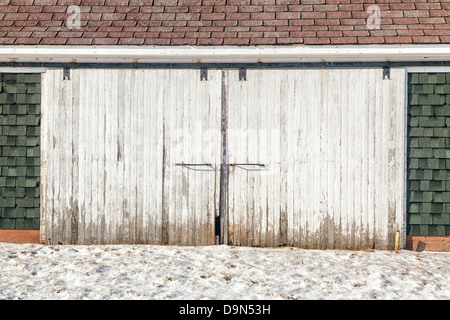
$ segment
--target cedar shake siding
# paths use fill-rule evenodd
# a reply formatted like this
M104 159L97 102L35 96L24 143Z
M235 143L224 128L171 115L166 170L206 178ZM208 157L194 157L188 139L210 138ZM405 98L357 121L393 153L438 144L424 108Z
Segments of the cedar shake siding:
M5 0L0 0L0 45L243 45L341 45L394 44L450 44L450 2L446 0L440 1L430 0L223 0ZM367 23L372 14L368 9L375 4L380 8L380 28L369 28ZM80 27L68 28L67 20L74 14L67 9L73 5L80 7Z

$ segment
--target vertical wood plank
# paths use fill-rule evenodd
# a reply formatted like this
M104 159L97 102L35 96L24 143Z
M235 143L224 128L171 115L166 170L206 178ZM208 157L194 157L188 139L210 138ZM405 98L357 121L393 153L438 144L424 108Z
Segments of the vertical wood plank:
M163 94L162 90L158 90L158 83L156 79L163 79L163 73L159 69L153 78L148 75L146 78L152 78L152 86L153 90L152 97L154 97L154 103L149 107L157 113L153 117L154 126L156 130L152 132L152 137L155 137L156 143L154 144L155 149L152 153L156 155L156 161L150 163L155 163L156 165L152 167L152 171L155 178L152 182L152 188L155 184L156 198L152 198L154 204L149 209L149 215L151 210L154 210L155 214L151 220L153 224L152 228L154 235L151 239L153 239L153 243L159 244L163 243L163 220L165 216L163 212L163 205L162 201L164 188L163 187L164 159L164 113L165 105L162 103L163 99Z
M57 243L61 241L63 235L64 227L62 224L62 220L59 200L61 199L60 190L60 163L58 160L61 138L58 134L59 128L59 121L58 106L61 102L61 84L62 78L54 77L54 82L52 102L53 107L52 110L53 117L52 118L52 151L51 155L52 161L52 170L54 173L54 180L52 186L53 218L54 228L53 226L52 242Z
M155 178L156 171L151 171L151 163L157 164L157 151L158 139L150 140L152 137L156 137L157 128L156 117L158 109L155 105L150 107L150 97L156 93L153 87L154 83L150 77L147 77L147 72L141 72L139 80L141 92L139 106L141 106L141 110L138 116L139 126L139 137L141 137L141 147L137 149L140 150L140 168L138 171L138 185L142 185L138 190L138 200L137 200L139 216L138 220L139 240L142 243L155 243L155 231L150 227L155 224L158 213L154 204L154 199L158 197L148 195L151 193L157 193L157 186L155 182L154 188L151 188L152 182ZM155 150L150 151L153 147Z
M112 181L114 173L111 170L111 160L113 156L112 151L112 117L113 109L111 97L116 94L112 78L113 70L103 70L103 76L107 85L103 86L103 97L104 101L102 107L103 126L101 129L103 136L103 153L101 156L103 164L100 168L103 172L103 207L104 211L102 212L103 226L102 243L109 244L113 243L112 238L112 219L114 215L110 214L112 211Z
M120 87L119 80L122 76L118 70L112 70L111 83L112 92L110 105L111 109L110 115L111 115L109 127L111 131L110 154L110 160L108 168L109 169L108 173L111 178L111 190L110 192L111 196L110 211L111 217L110 221L111 225L110 229L111 231L111 243L120 243L118 230L117 226L120 222L118 218L119 209L120 211L119 194L123 191L118 189L118 183L120 174L118 171L118 164L121 160L120 150L119 129L119 97Z
M42 89L46 89L46 97L45 110L43 116L46 125L42 129L46 138L46 173L46 193L47 199L45 208L46 210L45 214L46 224L46 240L49 243L54 243L54 229L56 224L54 221L53 200L54 180L52 172L53 162L52 156L53 154L53 136L50 130L54 127L53 116L54 114L53 109L54 102L53 100L55 83L54 82L55 73L46 73L46 77L44 79L48 85L44 84Z
M96 199L97 217L96 226L97 224L96 233L96 242L101 244L106 242L105 202L104 198L105 192L105 115L105 100L109 90L107 92L108 84L104 81L98 81L98 102L96 107L98 115L97 130L97 138L98 144L96 152L97 166L97 192ZM105 70L98 70L98 79L104 79L106 78Z
M405 127L407 117L405 115L406 103L404 100L396 99L393 108L395 108L396 122L395 120L396 134L395 150L396 176L395 188L396 196L396 224L395 229L400 231L400 243L406 244L406 210L405 206L406 202L404 195L406 195L406 178L405 169L407 161L405 151L405 138L406 134ZM396 91L395 93L396 97L406 97L407 89L406 90L407 75L406 71L401 69L394 70L395 79L406 79L402 82L400 81L396 82ZM403 189L397 186L403 185Z
M47 242L47 235L48 227L46 226L47 218L46 216L48 208L48 196L47 198L48 180L47 170L48 156L47 152L48 146L48 116L47 114L49 107L48 86L52 84L48 83L48 78L52 75L45 73L41 75L41 120L40 143L40 242Z
M369 107L368 96L369 98L369 88L368 86L369 80L373 75L370 69L367 73L366 71L361 81L361 102L360 106L362 110L360 115L361 115L360 121L358 127L360 133L361 157L361 164L360 183L361 187L360 220L360 239L359 246L362 248L366 248L370 247L368 241L368 212L367 208L368 202L368 168L368 156L369 152L368 147Z
M368 135L367 139L368 149L367 157L368 161L368 196L367 227L367 235L370 249L375 247L375 229L374 225L375 213L375 166L376 162L375 143L376 136L375 131L376 98L375 76L371 76L368 80L368 117L369 119L367 129L368 127Z
M290 159L292 163L290 170L292 170L293 181L291 193L293 198L292 218L293 222L292 226L294 230L293 232L294 236L293 242L291 244L295 246L300 246L302 242L302 234L303 230L301 222L303 214L301 203L304 195L302 186L304 182L303 173L304 166L303 161L302 149L305 144L302 137L303 137L302 132L306 130L305 103L304 100L304 87L303 80L307 74L303 73L299 73L291 72L294 79L295 77L295 94L291 109L293 111L291 129L293 138Z
M170 97L170 90L167 98L164 94L164 105L169 106L164 109L163 124L163 165L162 188L163 191L162 196L162 244L173 244L174 234L172 234L172 228L173 220L171 219L172 211L171 206L174 202L171 201L172 196L170 180L170 166L171 160L168 148L170 144L170 133L175 121L171 119L169 111L173 108L173 104L168 104ZM166 71L162 77L162 82L167 80Z

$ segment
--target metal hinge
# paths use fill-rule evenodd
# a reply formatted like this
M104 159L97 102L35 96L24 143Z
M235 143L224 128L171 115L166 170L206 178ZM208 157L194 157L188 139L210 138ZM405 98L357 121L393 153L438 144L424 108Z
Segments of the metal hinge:
M246 73L246 68L240 68L239 71L239 81L244 81L248 80L246 78L247 71Z
M65 67L63 71L63 80L70 80L70 69L69 67Z
M207 81L208 80L207 77L207 69L205 68L201 68L200 78L202 82L203 80Z
M390 74L390 68L388 65L387 67L383 67L383 80L389 80L391 79Z

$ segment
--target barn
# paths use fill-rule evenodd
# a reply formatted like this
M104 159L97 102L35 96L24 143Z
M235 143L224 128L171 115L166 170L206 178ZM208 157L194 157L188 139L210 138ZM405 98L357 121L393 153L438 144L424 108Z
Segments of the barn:
M0 214L0 241L35 241L50 244L121 244L283 246L322 249L375 249L450 250L450 3L432 0L387 2L332 0L0 0Z

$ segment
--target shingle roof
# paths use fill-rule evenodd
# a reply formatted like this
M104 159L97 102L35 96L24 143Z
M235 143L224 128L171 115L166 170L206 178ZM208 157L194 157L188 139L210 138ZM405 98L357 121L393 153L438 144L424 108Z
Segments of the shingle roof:
M0 0L0 45L247 45L332 44L377 44L450 43L450 0L260 0ZM73 5L78 6L80 10L80 27L69 29L67 21L74 14L67 9ZM367 9L376 3L380 10L380 29L373 28L367 24L374 12Z

